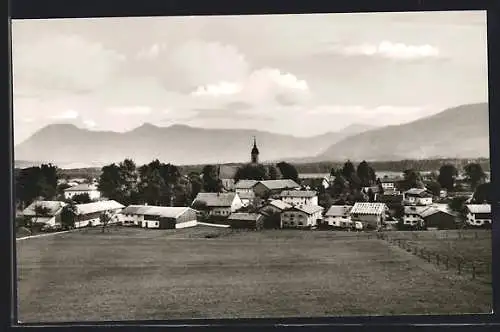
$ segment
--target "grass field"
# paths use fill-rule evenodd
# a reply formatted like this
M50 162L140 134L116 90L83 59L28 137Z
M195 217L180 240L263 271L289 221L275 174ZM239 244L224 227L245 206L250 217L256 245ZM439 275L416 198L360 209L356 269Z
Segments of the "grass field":
M208 318L305 317L364 315L486 313L491 311L492 295L491 286L441 269L377 237L343 232L277 230L279 231L248 232L217 228L197 227L191 229L167 230L118 229L103 233L97 228L21 241L17 242L19 320L23 322L36 322Z

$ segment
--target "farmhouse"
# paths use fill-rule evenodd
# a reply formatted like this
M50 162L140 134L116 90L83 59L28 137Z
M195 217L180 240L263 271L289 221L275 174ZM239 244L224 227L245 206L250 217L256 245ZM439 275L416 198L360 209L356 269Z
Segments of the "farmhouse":
M470 204L466 206L466 223L471 226L476 227L489 226L492 222L491 204Z
M196 216L196 211L188 207L171 207L159 206L137 205L132 205L125 208L121 213L123 216L125 223L132 223L140 226L144 228L169 229L183 228L195 226L197 225Z
M259 230L263 228L264 224L264 216L258 213L233 213L229 216L228 220L231 228L240 229L252 229Z
M227 218L230 214L243 207L243 203L238 194L233 192L234 193L198 193L191 206L197 210L204 210L208 212L208 214L212 216L225 217Z
M430 229L437 229L439 230L452 229L456 228L456 221L455 223L456 216L453 212L448 209L444 209L432 206L421 212L420 216L423 220L423 224L425 228Z
M398 178L388 177L382 177L384 178L380 179L381 186L384 192L393 192L397 191L397 183L402 179Z
M100 217L103 212L111 213L111 218L110 223L112 223L120 221L120 217L119 214L125 206L113 200L109 200L107 201L102 201L83 204L79 204L75 205L76 209L75 224L75 228L98 225L100 224Z
M382 226L385 221L386 215L388 208L386 204L382 203L359 203L355 203L350 212L352 222L361 222L364 228L376 229Z
M67 199L71 199L72 197L77 195L88 194L91 200L95 200L100 198L100 193L95 185L91 184L78 184L78 185L68 188L64 190L64 197Z
M260 181L254 185L253 189L257 197L265 198L273 196L278 196L282 191L287 190L300 189L300 185L294 181L289 179L283 179L279 180L268 180Z
M418 225L423 226L423 222L424 222L422 215L424 211L429 209L429 207L427 206L405 206L404 209L403 221L403 225L407 226L414 227Z
M324 221L330 226L340 228L347 228L351 227L352 223L350 213L352 206L346 205L332 205L329 209L324 216Z
M432 204L432 194L431 194L425 189L413 188L403 193L405 194L404 195L404 204L407 205L419 205L424 206Z
M253 188L258 182L259 181L253 180L239 180L235 185L235 192L239 194L239 195L247 193L254 193Z
M290 208L286 210L281 213L281 228L315 228L322 219L322 215L323 207L315 205L309 205L307 206L295 206Z
M280 228L281 222L281 213L286 210L291 208L292 206L280 200L271 200L261 207L259 211L264 217L264 227L267 228L274 228L272 229Z
M304 190L287 190L281 192L280 197L282 201L293 206L298 205L318 205L318 196L316 191Z
M35 201L23 210L22 214L27 217L31 219L32 223L42 224L53 227L57 225L61 225L61 218L60 216L63 208L66 204L64 202L56 201Z

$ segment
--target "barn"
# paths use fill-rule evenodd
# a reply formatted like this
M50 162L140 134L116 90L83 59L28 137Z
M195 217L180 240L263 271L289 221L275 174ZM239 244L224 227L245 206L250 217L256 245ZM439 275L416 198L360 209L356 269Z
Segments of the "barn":
M76 210L75 221L75 228L78 228L88 226L94 226L100 224L100 217L102 213L107 212L111 213L111 218L110 223L117 222L119 221L119 214L124 207L123 205L113 200L106 201L101 201L83 204L79 204L75 205Z
M130 205L123 210L122 214L124 222L129 224L132 223L143 228L164 229L176 229L196 226L197 223L196 218L196 211L188 207L171 207L159 206L137 205Z
M262 214L256 213L233 213L229 216L228 220L231 228L240 229L250 229L259 230L263 228L264 224L264 218Z
M61 224L61 213L63 208L66 204L64 202L56 201L35 201L26 208L22 213L25 217L29 217L34 224L43 224L47 226L54 227Z
M438 230L452 229L456 228L456 223L455 221L456 217L454 213L448 210L440 209L435 207L431 207L421 212L420 215L424 222L425 227L428 229L440 229Z

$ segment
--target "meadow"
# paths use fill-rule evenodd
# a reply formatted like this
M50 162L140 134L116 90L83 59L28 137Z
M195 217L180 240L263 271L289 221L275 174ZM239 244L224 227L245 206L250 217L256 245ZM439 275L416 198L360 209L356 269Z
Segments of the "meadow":
M157 320L203 318L321 317L328 316L489 313L492 306L492 285L444 270L372 234L323 231L272 230L257 232L198 226L190 229L172 230L148 230L132 228L117 228L104 233L99 229L90 229L25 240L17 241L18 283L18 319L22 322L54 322L120 320Z

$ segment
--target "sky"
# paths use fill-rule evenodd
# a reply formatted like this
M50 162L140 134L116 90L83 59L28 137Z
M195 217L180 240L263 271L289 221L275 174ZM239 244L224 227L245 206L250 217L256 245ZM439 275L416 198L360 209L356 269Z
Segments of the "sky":
M352 124L365 124L381 126L405 123L463 104L487 101L487 56L486 13L482 11L459 12L376 13L293 15L161 17L27 20L13 20L12 26L13 99L15 145L46 125L53 123L70 123L91 130L127 131L146 123L164 126L179 124L208 128L249 128L299 136L311 136L338 130Z

